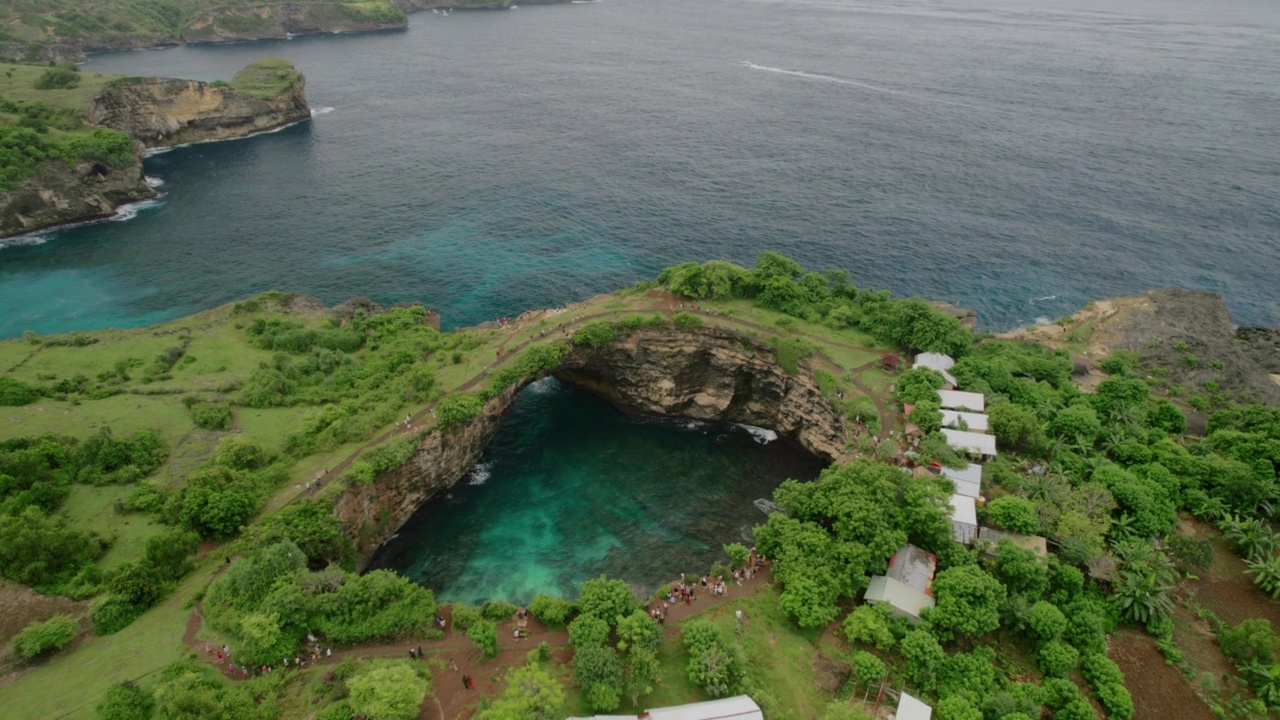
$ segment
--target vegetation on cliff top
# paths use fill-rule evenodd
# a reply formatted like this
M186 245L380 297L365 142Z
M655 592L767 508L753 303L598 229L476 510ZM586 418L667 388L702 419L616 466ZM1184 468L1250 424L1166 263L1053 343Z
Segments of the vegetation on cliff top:
M566 695L560 681L571 667L542 653L508 678L509 691L481 716L521 717L519 689L536 690L550 712L656 705L747 691L773 716L817 720L827 700L876 687L882 679L930 699L940 719L1042 717L1047 706L1057 720L1091 717L1089 692L1112 719L1134 714L1122 671L1105 656L1109 633L1120 623L1149 630L1172 663L1182 662L1173 632L1181 571L1213 562L1205 542L1177 533L1180 510L1219 525L1267 593L1280 592L1280 542L1270 524L1280 506L1280 411L1256 406L1221 411L1208 420L1206 438L1185 437L1186 418L1127 362L1105 363L1114 375L1087 393L1073 384L1068 356L1025 343L979 342L953 319L924 302L853 287L845 274L807 272L786 258L768 253L751 270L722 263L676 266L660 277L669 289L703 306L675 314L669 295L648 285L594 302L557 334L555 314L507 327L440 333L421 307L325 310L304 299L275 292L155 328L18 339L0 343L0 400L14 421L0 426L0 574L33 587L93 600L89 616L99 634L120 634L83 643L71 656L92 659L144 636L152 653L123 655L67 691L82 703L122 699L171 709L199 696L257 715L348 717L358 703L376 702L383 672L356 664L334 672L337 685L308 675L288 687L263 677L235 686L186 662L149 676L143 688L106 688L107 677L138 677L179 659L170 648L184 628L180 604L203 592L206 622L246 660L275 664L315 632L332 645L402 637L433 638L436 603L430 593L388 573L352 575L352 539L379 527L343 528L330 508L346 489L336 475L308 493L301 484L344 462L349 480L367 483L411 458L424 425L460 425L483 411L483 401L557 365L572 344L596 348L660 326L697 334L717 324L768 345L814 379L838 408L849 368L880 365L875 345L948 350L962 356L952 371L962 387L984 393L1002 455L985 466L983 524L1048 536L1055 550L1048 559L1004 542L984 556L951 540L946 480L914 477L879 461L880 449L850 444L864 458L829 469L816 483L785 483L773 498L784 509L755 530L759 549L772 560L776 586L744 600L748 627L715 610L683 625L685 644L663 642L624 584L594 580L578 603L538 601L534 614L570 628L578 687ZM901 543L910 541L937 555L936 605L916 627L851 602ZM1268 627L1222 624L1223 651L1240 666L1240 682L1206 685L1204 696L1238 719L1280 697L1268 665L1280 643ZM877 399L927 400L938 379L926 371L877 378ZM68 670L54 664L11 686L17 712L54 715L31 688ZM848 664L852 673L836 694L813 683L814 653ZM197 539L232 543L193 563ZM879 415L874 405L850 403L847 412ZM487 625L472 638L493 650ZM398 427L405 412L417 413L413 428ZM224 554L235 560L213 581ZM455 633L467 612L454 608ZM494 602L494 618L510 611Z
M41 68L26 66L8 66L0 74L0 191L13 189L20 181L37 173L49 163L60 161L70 164L80 161L100 162L111 167L127 167L135 161L133 140L126 134L115 130L86 128L82 121L88 99L111 79L107 76L83 75L74 69L65 67ZM74 83L61 80L65 76L74 79Z
M271 99L292 89L302 77L290 61L279 58L268 58L251 63L236 73L230 82L231 87L242 94L261 99Z
M211 22L229 32L251 32L268 28L268 21L260 13L281 4L262 0L107 0L91 3L74 0L9 0L0 11L0 41L21 42L33 46L62 43L82 48L123 48L180 42L194 24ZM328 20L378 24L403 24L407 18L391 0L362 0L358 2L334 2L330 0L296 0L311 21L323 27Z

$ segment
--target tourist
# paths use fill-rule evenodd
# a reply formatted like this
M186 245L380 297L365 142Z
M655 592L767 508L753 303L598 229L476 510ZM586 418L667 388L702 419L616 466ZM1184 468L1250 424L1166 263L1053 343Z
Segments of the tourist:
M437 615L435 619L435 624L436 628L442 630L446 627L446 622L442 615Z
M289 668L289 660L286 656L284 659L283 657L283 667L287 668L288 666Z
M411 424L411 414L406 414L405 425L406 429L410 428Z
M423 651L420 645L417 649L417 654L420 659L423 655Z
M210 643L206 643L205 646L205 650L206 654L211 654L212 650L212 647Z
M472 686L472 681L470 676L466 674L462 675L462 682L464 686L464 689L470 690Z
M326 648L325 655L327 657L331 657L332 653L331 648Z

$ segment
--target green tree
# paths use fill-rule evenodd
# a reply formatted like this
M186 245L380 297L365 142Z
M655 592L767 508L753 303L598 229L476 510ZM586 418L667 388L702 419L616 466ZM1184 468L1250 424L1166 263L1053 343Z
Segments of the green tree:
M235 470L246 471L254 470L264 467L271 462L271 455L267 450L257 443L239 436L229 436L222 439L218 447L216 456L218 464Z
M430 679L421 675L426 670L420 666L411 666L404 662L374 661L369 667L346 681L349 692L349 703L355 712L372 720L410 720L418 715L420 708L430 689Z
M1036 516L1036 507L1032 501L1012 495L1006 495L991 501L986 507L987 520L993 524L1011 532L1029 534L1039 532L1039 522Z
M1277 654L1280 650L1280 640L1274 632L1269 620L1258 618L1249 618L1236 625L1223 627L1218 633L1218 641L1223 654L1241 664L1256 662L1266 665L1276 664Z
M581 614L568 625L568 632L571 645L575 648L581 648L592 645L605 645L608 640L610 631L608 623L603 619L591 614Z
M613 649L601 644L590 644L577 648L572 659L575 681L584 691L593 709L598 712L611 712L619 706L621 699L620 689L623 684L623 671L617 654Z
M1043 642L1036 651L1035 658L1038 666L1047 677L1064 677L1077 666L1079 659L1079 652L1074 648L1060 641Z
M467 630L467 636L482 652L484 659L490 659L497 656L499 649L496 624L483 618L473 623Z
M1044 594L1049 584L1048 569L1045 563L1030 550L1021 547L1006 538L998 542L994 566L995 574L1003 583L1010 594L1022 595L1034 601Z
M1085 447L1092 447L1101 431L1101 423L1096 413L1091 406L1080 404L1066 408L1058 412L1050 424L1050 429L1055 435Z
M998 402L990 405L987 410L991 432L996 438L1001 447L1027 454L1039 454L1043 449L1046 441L1039 418L1032 412L1011 402Z
M145 564L154 569L162 581L173 582L182 578L193 569L192 561L198 549L199 537L194 533L180 529L171 529L147 540L145 555Z
M890 628L890 620L891 608L886 604L868 605L857 606L847 617L842 625L846 638L852 643L864 643L875 646L879 650L888 650L893 646L895 639Z
M931 691L936 685L938 672L947 657L938 641L930 632L922 628L916 628L906 634L900 644L900 650L907 663L906 674L911 683L925 691Z
M551 628L562 628L567 625L571 616L576 610L576 606L572 601L540 594L535 596L529 604L529 611L538 619Z
M616 632L618 639L617 647L620 652L627 653L635 649L639 649L655 653L663 641L662 629L656 620L643 610L637 608L629 615L620 617L617 624Z
M653 691L659 670L659 664L657 656L654 651L642 647L636 646L623 655L623 680L622 687L625 693L630 699L633 707L637 705L640 697Z
M934 626L940 637L951 638L958 636L976 637L988 633L1000 626L999 610L1006 597L1006 590L998 580L974 565L965 565L946 569L938 574L933 585L933 592L937 606L926 611L926 617Z
M150 720L154 711L155 704L151 695L130 680L110 686L96 709L98 720Z
M483 408L483 401L475 394L455 393L446 396L437 406L436 413L441 428L449 428L470 420L480 414Z
M580 614L592 615L605 621L611 628L617 624L619 618L628 615L638 604L630 587L625 581L615 579L611 580L603 576L585 581L581 585L577 603Z
M1062 636L1068 625L1067 618L1057 606L1047 601L1039 601L1032 607L1029 620L1029 624L1038 639L1042 642L1047 642L1056 640Z
M476 714L476 720L563 720L564 692L558 681L539 666L527 665L508 672L507 685L502 694L492 705Z
M739 690L745 677L745 662L738 647L730 645L718 628L707 621L698 620L684 623L681 634L690 657L686 667L689 680L705 690L714 698L725 697L733 694Z
M915 404L926 401L938 399L937 391L945 384L945 378L938 372L929 368L917 367L904 372L897 380L895 384L895 392L899 400L905 404Z

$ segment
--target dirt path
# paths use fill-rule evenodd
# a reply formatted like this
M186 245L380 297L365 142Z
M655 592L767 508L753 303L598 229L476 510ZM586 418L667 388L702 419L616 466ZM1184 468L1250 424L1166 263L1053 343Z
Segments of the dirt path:
M562 331L562 336L571 336L570 330L599 319L638 312L653 311L672 316L677 312L684 312L752 329L772 335L780 334L776 329L725 314L698 309L676 309L681 304L678 298L668 295L651 295L647 296L651 301L650 307L608 311L574 316L556 326L553 331ZM453 389L451 393L466 392L476 387L498 367L527 347L537 342L546 340L546 336L533 336L519 343L509 350L505 349L506 344L523 329L523 324L543 319L540 315L507 322L501 329L511 328L511 332L500 343L501 354L465 382ZM393 437L410 433L415 426L420 427L428 417L433 417L438 403L431 403L410 416L409 429L393 428L364 443L336 465L326 470L322 477L324 482L330 482L339 477L367 450ZM886 438L893 425L892 417L883 400L863 384L857 375L873 367L877 361L870 361L850 370L845 370L824 354L818 352L820 359L828 371L834 370L837 376L843 376L847 371L850 380L859 391L871 398L880 417L880 438ZM278 507L268 513L273 514L299 499L313 494L314 490L294 485L299 490ZM823 339L824 343L856 351L880 353L884 350L848 344ZM567 306L560 314L568 314L574 306Z
M499 656L485 661L476 647L465 634L454 630L451 606L442 606L441 613L446 619L445 639L406 638L395 642L353 646L336 651L318 661L306 657L306 667L329 670L347 658L408 658L410 649L423 649L423 662L429 663L434 679L434 694L424 702L418 716L419 720L464 720L470 717L480 699L496 693L507 670L525 663L529 652L545 641L552 649L553 659L560 665L566 665L572 657L567 630L553 630L531 616L528 621L526 637L517 639L513 634L517 623L513 618L498 624ZM752 578L737 585L730 582L725 597L715 597L700 588L694 602L671 605L664 627L667 642L677 642L679 622L707 609L735 602L766 587L771 579L771 569L767 567ZM197 640L202 623L202 603L198 603L188 619L183 642L191 651L219 669L229 679L240 681L247 679L235 658L234 647L230 657L217 662L216 647L210 652L205 651L204 642ZM277 662L271 672L297 672L292 658L288 669ZM462 678L469 675L473 684L470 690L463 688Z

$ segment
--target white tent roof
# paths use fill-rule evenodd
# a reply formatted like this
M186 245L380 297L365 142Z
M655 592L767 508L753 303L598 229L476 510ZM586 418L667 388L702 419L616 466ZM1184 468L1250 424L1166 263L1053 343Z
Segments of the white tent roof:
M896 720L931 720L932 712L932 708L920 700L902 691L899 701L896 714Z
M935 600L923 591L887 576L872 576L864 596L865 601L872 604L884 602L914 618L919 618L922 611L935 606Z
M958 494L976 498L981 495L982 466L971 463L961 470L955 470L945 467L941 469L941 474L955 483Z
M984 414L952 410L942 410L942 426L958 426L960 421L963 420L969 430L979 432L984 432L988 430L988 416Z
M985 398L983 394L950 390L937 390L941 408L964 409L979 412L985 411Z
M762 711L749 696L741 695L733 697L704 702L661 708L654 708L638 715L598 715L591 718L568 718L568 720L651 720L763 720Z
M953 523L959 523L977 526L976 505L975 498L957 494L951 496L950 503L953 508L951 519Z
M948 445L954 449L994 456L997 454L996 447L996 440L994 436L980 433L943 428L941 431L946 438Z
M948 384L955 386L957 382L956 378L948 371L957 363L954 359L947 355L938 353L922 353L916 356L914 363L914 367L923 367L932 369L941 373Z

